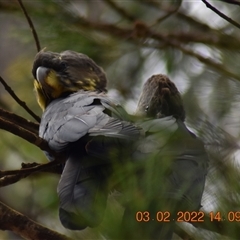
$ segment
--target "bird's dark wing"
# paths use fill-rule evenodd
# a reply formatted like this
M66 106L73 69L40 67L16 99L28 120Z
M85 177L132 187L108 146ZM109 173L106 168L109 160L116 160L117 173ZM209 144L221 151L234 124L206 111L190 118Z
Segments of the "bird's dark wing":
M94 136L104 136L116 138L122 138L137 137L140 133L140 129L130 123L121 120L119 113L117 111L113 112L113 103L105 96L80 91L66 98L54 100L47 108L42 117L39 135L43 138L48 141L50 147L54 150L58 152L64 151L68 146L68 145L77 141L85 135ZM114 118L107 114L109 110L112 114L118 115L118 119Z
M80 230L85 228L88 226L92 227L96 227L102 220L105 211L108 194L107 184L106 181L107 177L104 173L104 170L108 174L105 166L89 167L85 167L85 161L90 161L89 157L85 156L80 156L78 151L70 153L66 163L57 188L60 203L59 210L59 216L62 223L64 227L74 230Z
M98 225L103 218L108 194L107 189L106 178L107 170L110 159L107 154L109 150L113 145L114 140L116 149L117 139L133 139L140 136L140 130L133 125L120 119L118 107L114 111L114 103L109 100L105 95L101 95L88 92L82 92L80 91L65 98L52 101L45 110L40 127L40 136L48 141L50 148L58 152L66 154L67 160L57 189L60 201L60 209L59 213L61 222L65 227L76 230L82 229L88 226L92 227ZM95 158L94 156L101 154L102 148L104 149L104 161ZM118 115L119 119L113 118L111 114ZM94 146L93 148L88 146Z

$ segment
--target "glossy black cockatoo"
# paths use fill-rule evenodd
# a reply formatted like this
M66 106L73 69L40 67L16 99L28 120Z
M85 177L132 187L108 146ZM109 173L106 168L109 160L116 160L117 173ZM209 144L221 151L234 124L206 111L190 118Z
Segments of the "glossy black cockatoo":
M59 214L62 224L67 228L75 230L81 230L88 226L93 227L97 226L101 221L104 215L108 193L107 184L107 178L111 171L108 160L110 155L118 155L118 149L114 149L110 146L117 146L121 148L122 142L127 143L126 149L129 144L127 142L139 137L141 134L141 130L132 124L122 120L122 118L125 113L120 107L116 105L105 95L107 82L105 74L101 68L92 60L85 55L71 51L65 51L61 53L46 52L42 51L37 54L33 66L32 72L35 79L34 84L38 102L43 111L40 125L39 136L47 141L51 149L65 156L66 161L57 190L60 201ZM49 159L54 160L50 155L46 153ZM105 159L100 159L103 154ZM105 149L109 149L107 154Z
M185 112L180 94L175 85L166 75L158 74L149 78L144 85L138 103L136 114L142 116L142 121L137 124L145 130L145 138L138 142L138 149L133 163L137 166L140 162L144 162L144 167L136 172L135 191L129 191L127 195L130 200L126 203L126 207L123 218L121 229L125 229L123 238L128 239L171 239L174 231L175 222L180 221L184 219L183 214L194 216L197 214L201 206L201 200L204 188L208 165L208 156L204 148L203 142L185 127ZM130 230L135 228L135 232ZM132 194L132 198L128 196Z

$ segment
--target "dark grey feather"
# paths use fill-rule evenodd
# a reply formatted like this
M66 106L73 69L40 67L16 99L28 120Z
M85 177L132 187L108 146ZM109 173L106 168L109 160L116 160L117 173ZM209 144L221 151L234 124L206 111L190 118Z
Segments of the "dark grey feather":
M105 107L101 104L103 98L105 103L108 102L105 106L109 106L113 104L106 98L108 97L81 91L70 96L70 97L53 101L47 108L43 115L40 127L40 137L41 137L48 141L50 147L56 151L62 151L67 147L69 143L75 142L87 134L94 136L102 135L110 137L123 138L127 138L130 136L135 137L140 134L139 128L127 122L123 122L119 119L113 118L105 113L104 114ZM95 100L99 101L98 105L93 104Z
M128 194L128 200L122 222L123 238L128 239L172 239L175 224L173 220L179 211L186 212L199 211L208 168L208 157L203 144L195 135L188 130L184 123L185 113L182 103L181 97L175 85L165 76L160 74L150 77L145 84L138 103L137 114L144 118L148 117L157 118L146 120L139 124L146 131L146 137L138 142L137 149L133 156L135 166L140 165L141 167L135 174L136 186ZM156 212L169 212L171 216L169 223L156 221ZM150 218L149 222L137 222L135 215L137 211L145 212L149 213ZM131 182L131 177L129 173L130 182Z
M95 174L93 169L84 167L84 159L79 159L79 156L76 151L75 153L70 155L66 163L62 174L57 189L60 201L59 212L59 216L62 223L64 227L74 230L80 230L86 228L87 226L94 227L98 225L101 221L104 215L106 205L107 197L107 190L105 187L105 182L103 178L101 182L97 179L96 179L98 175Z
M59 217L62 223L65 227L75 230L80 230L88 226L94 227L100 223L103 217L108 194L106 180L110 172L106 163L110 164L111 159L109 153L110 149L114 148L120 151L121 143L118 139L124 139L127 141L139 138L142 133L140 129L130 123L123 121L125 112L120 110L120 107L114 108L115 104L104 95L90 92L80 91L65 98L55 100L50 103L43 114L39 135L47 141L51 149L64 154L67 159L58 187L58 192L60 203ZM114 119L111 115L119 117ZM54 160L50 156L49 160Z

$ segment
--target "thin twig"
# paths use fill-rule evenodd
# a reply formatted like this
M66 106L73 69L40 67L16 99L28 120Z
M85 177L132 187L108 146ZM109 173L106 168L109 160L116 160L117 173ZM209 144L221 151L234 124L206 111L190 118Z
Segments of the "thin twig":
M156 8L160 8L161 7L160 2L161 1L151 0L144 1L140 0L136 0L141 4L143 4L148 6L149 8L149 6L156 9Z
M184 44L193 43L202 43L216 47L222 48L224 49L235 50L235 51L240 49L239 39L231 35L227 35L223 34L220 36L222 37L211 34L207 33L209 32L204 33L201 31L191 32L193 33L182 31L166 32L162 31L161 34L170 39L173 39L178 41Z
M134 25L136 26L133 29L129 28L121 28L118 26L111 24L104 24L102 23L89 21L83 18L79 18L79 22L75 22L76 26L79 26L90 29L98 30L119 38L131 40L139 43L139 38L144 37L150 39L154 39L160 42L164 42L168 46L174 47L178 49L187 55L189 55L197 59L201 62L207 65L216 70L220 73L228 76L232 79L236 79L236 80L240 81L240 76L230 71L222 64L218 63L211 58L205 57L198 53L188 48L183 47L181 43L165 36L161 34L150 30L146 24L142 22ZM145 36L142 34L138 34L138 28Z
M232 4L240 6L240 2L235 0L220 0L226 3Z
M19 125L7 120L7 119L0 117L0 129L2 129L12 133L13 134L20 137L33 144L37 146L42 150L52 153L53 151L49 148L48 144L45 140L41 138L35 133L23 127L19 126Z
M221 12L213 6L208 2L206 0L202 0L202 2L204 2L207 8L209 8L221 17L230 23L238 28L240 28L240 24L236 22Z
M7 176L0 178L0 187L4 187L15 183L24 178L28 176L30 174L22 175L24 174L19 175L21 174L16 174L18 175Z
M46 163L37 165L29 168L20 169L16 170L12 170L0 171L0 178L3 177L13 175L20 175L31 174L35 172L43 171L49 168L55 167L57 165L66 161L66 159L64 157L60 156L59 155L57 159L56 157L56 160Z
M11 88L0 75L0 81L4 87L6 91L10 94L15 101L23 108L37 121L40 122L41 118L34 113L31 109L29 109L25 102L21 101Z
M218 72L230 77L230 79L235 79L239 81L240 81L240 76L230 71L223 65L219 63L208 57L205 57L189 48L187 48L183 46L179 43L171 39L157 33L152 33L152 38L157 39L164 41L167 45L174 47L178 49L184 53L197 59L201 62L205 64L218 71Z
M20 6L23 11L25 16L32 31L33 36L36 44L37 51L38 53L41 49L40 44L37 33L35 29L34 25L25 8L22 2L22 0L18 0Z
M34 122L29 121L22 117L13 113L7 111L1 108L0 109L0 118L2 118L8 121L18 125L19 126L29 131L35 133L33 134L38 134L39 126L39 124Z
M182 0L179 0L177 5L176 6L176 7L168 9L167 13L164 15L158 18L154 23L149 25L150 26L152 26L158 24L162 22L178 11L181 6L182 2ZM164 9L163 9L164 11L166 10Z
M104 0L104 2L105 2L120 15L124 17L126 19L130 21L134 21L137 19L132 15L130 15L127 11L116 4L117 3L111 0Z
M23 174L30 174L34 172L41 171L42 171L50 167L56 166L60 163L64 162L65 160L64 156L62 156L56 153L52 150L50 148L45 140L41 138L37 135L30 131L4 119L0 117L0 129L3 129L16 135L39 147L40 149L49 153L55 160L49 163L44 164L25 169L8 171L0 171L0 178L3 177L10 175Z
M62 172L62 168L61 164L56 164L56 165L49 168L44 169L37 171L29 171L29 173L21 174L23 173L12 175L8 175L1 178L0 179L0 187L4 187L15 183L19 181L24 178L25 178L34 173L40 172L44 172L56 174L61 174ZM29 169L33 167L41 166L42 164L37 163L33 162L35 163L22 163L22 169Z
M182 20L186 23L193 27L195 29L197 29L203 31L204 33L213 34L219 34L219 31L210 27L210 26L205 23L201 22L193 17L189 16L183 11L177 11L175 15L178 19ZM163 10L166 11L166 9Z

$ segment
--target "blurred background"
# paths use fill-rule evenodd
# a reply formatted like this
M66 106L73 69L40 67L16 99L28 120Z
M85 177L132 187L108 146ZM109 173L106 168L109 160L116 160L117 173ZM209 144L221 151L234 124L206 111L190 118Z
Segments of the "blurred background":
M205 5L203 1L174 0L166 1L128 1L106 0L93 1L85 0L66 1L60 0L22 1L28 14L32 20L39 38L41 46L49 51L60 52L69 49L86 54L105 70L108 78L109 95L119 101L129 113L134 113L142 85L151 75L159 73L166 74L177 86L183 97L187 116L186 125L204 140L211 158L209 174L202 203L204 211L219 211L223 214L240 211L239 158L240 110L240 28L223 19ZM114 222L118 222L122 213L122 207L116 203L114 197L110 196L109 205L103 224L98 229L87 229L80 232L68 231L61 226L58 217L58 201L56 191L59 176L51 174L39 173L22 180L15 184L2 188L0 192L0 200L46 226L76 239L106 239L107 232L114 231ZM41 117L41 111L36 102L33 90L33 80L31 70L34 57L37 52L36 45L30 28L18 2L0 0L0 74L19 97L37 114ZM22 162L36 162L43 163L47 161L43 153L33 145L5 131L1 131L0 146L1 157L0 170L19 169ZM225 229L226 234L222 235L192 227L189 223L183 225L194 239L228 239L229 232L237 232L237 221L236 217ZM0 85L0 107L34 121L15 101ZM232 1L208 1L217 9L240 24L240 4L228 4ZM23 239L10 232L0 231L0 239Z

